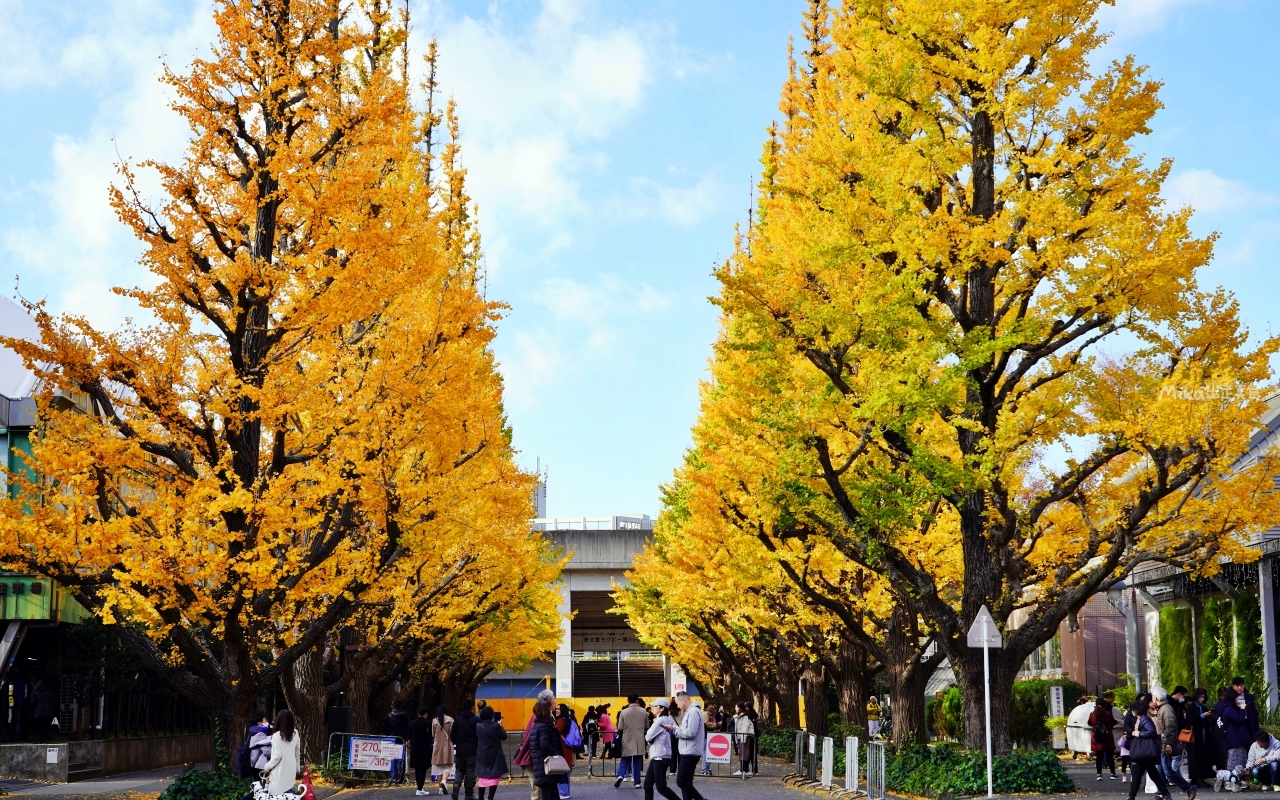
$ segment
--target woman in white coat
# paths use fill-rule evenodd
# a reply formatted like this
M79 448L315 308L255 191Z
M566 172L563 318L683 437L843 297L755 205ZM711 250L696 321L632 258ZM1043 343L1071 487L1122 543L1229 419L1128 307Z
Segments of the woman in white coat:
M277 714L271 739L271 757L264 769L264 779L269 781L267 791L273 795L281 795L292 792L296 787L300 761L300 735L296 732L294 716L287 708Z

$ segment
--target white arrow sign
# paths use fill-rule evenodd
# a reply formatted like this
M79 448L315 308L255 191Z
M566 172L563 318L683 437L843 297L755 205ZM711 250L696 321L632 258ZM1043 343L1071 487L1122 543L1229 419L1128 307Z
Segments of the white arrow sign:
M994 620L987 606L983 603L967 635L967 643L970 648L982 648L984 661L985 721L988 798L993 797L992 745L989 665L989 648L1002 648L1003 642Z
M990 612L985 603L980 609L967 634L967 643L970 648L979 648L983 647L996 648L1002 648L1003 644L1002 637Z

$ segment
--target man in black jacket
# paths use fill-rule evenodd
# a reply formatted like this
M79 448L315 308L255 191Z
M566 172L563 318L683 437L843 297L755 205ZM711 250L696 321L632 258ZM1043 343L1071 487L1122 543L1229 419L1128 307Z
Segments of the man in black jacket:
M407 741L410 718L409 714L403 710L401 700L397 699L392 702L392 709L384 719L383 732L384 736L394 736L399 738L402 743ZM391 776L393 783L403 783L405 779L405 762L403 758L393 761L391 765L392 769Z
M478 719L474 712L474 700L465 700L462 705L462 710L454 722L451 736L455 750L455 769L452 796L453 800L458 800L460 788L465 781L465 800L474 800L477 779L476 772L476 760L478 739L476 730Z

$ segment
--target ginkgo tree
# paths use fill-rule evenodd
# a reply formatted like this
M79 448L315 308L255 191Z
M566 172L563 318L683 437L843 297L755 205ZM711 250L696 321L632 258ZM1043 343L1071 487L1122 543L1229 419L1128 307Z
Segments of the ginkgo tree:
M111 202L138 238L155 288L118 290L138 304L147 321L107 334L77 316L54 317L35 304L40 342L7 341L41 377L40 429L26 473L14 474L14 495L0 502L0 561L56 578L102 618L117 622L129 644L220 724L234 748L257 698L353 614L380 602L391 619L414 615L423 599L490 581L468 568L509 553L516 574L542 575L553 560L527 527L533 477L516 469L502 406L502 384L489 349L501 306L484 298L478 239L456 158L456 135L444 154L433 152L441 120L432 110L416 111L408 78L407 19L381 0L337 4L328 0L220 0L213 11L218 34L210 56L165 77L192 135L179 164L143 163L158 175L163 199L153 206L135 185L135 167L126 164Z
M788 513L778 517L777 538L823 539L849 560L883 576L901 604L919 617L954 669L964 695L969 745L982 743L983 655L966 647L965 632L985 603L1006 637L992 659L992 717L997 750L1009 750L1009 690L1022 661L1092 596L1149 563L1170 563L1212 574L1222 558L1250 560L1247 538L1278 519L1272 455L1238 465L1261 415L1276 340L1250 341L1231 296L1199 285L1213 242L1190 233L1190 209L1169 209L1159 194L1172 165L1146 158L1135 148L1160 106L1158 87L1131 58L1098 64L1097 1L849 0L834 8L812 0L803 48L782 91L783 118L767 140L755 221L719 274L725 329L715 359L741 358L756 368L730 388L740 403L738 444L718 454L752 494L753 447L781 447L789 461ZM1026 609L1016 629L1006 625L1015 609ZM955 559L930 557L954 546Z

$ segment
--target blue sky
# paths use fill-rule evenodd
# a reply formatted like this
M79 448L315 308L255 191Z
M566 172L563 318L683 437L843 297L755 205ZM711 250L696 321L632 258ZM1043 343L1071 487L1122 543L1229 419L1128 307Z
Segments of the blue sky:
M539 458L549 472L548 511L554 515L656 513L658 488L678 462L697 410L697 388L716 328L711 269L730 252L734 224L743 221L765 127L774 118L788 35L798 30L801 0L616 2L609 0L447 1L415 4L417 45L434 32L442 44L441 83L458 101L472 191L480 205L492 296L513 305L496 344L507 381L507 406L524 463L531 468ZM0 220L0 277L20 276L21 294L113 327L129 312L107 288L147 283L149 276L134 264L138 248L111 215L105 197L117 157L176 159L186 136L155 80L162 56L180 68L213 37L207 3L188 0L106 0L66 3L0 1ZM1202 280L1234 290L1253 331L1265 335L1276 320L1272 290L1280 231L1277 153L1280 5L1259 0L1122 0L1101 19L1116 35L1104 50L1109 59L1132 51L1163 82L1165 108L1143 146L1150 156L1176 159L1168 199L1196 206L1195 230L1221 232L1216 259Z

